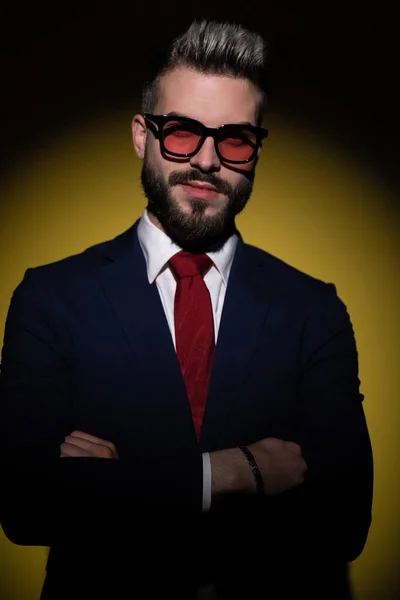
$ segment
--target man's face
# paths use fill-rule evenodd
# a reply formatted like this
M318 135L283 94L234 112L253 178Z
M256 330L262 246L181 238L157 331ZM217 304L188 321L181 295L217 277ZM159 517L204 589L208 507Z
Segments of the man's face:
M149 202L148 207L150 219L162 229L179 245L188 250L201 252L219 249L234 230L234 217L243 209L251 194L255 162L237 165L221 162L215 150L214 141L211 137L207 138L198 153L189 159L169 158L161 153L159 142L148 128L145 143L141 143L145 129L143 118L138 114L134 119L133 126L134 144L139 157L144 159L142 174L142 184ZM153 113L159 115L174 113L195 119L209 127L218 127L225 124L248 123L255 125L259 94L248 80L228 76L208 75L186 68L179 68L167 74L161 79L159 99Z

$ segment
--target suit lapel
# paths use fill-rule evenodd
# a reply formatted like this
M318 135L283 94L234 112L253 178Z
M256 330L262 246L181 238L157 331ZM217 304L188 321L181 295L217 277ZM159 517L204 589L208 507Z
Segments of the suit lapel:
M132 228L105 246L106 263L98 269L96 275L119 323L144 376L144 382L148 400L155 397L160 402L170 402L171 410L176 416L176 426L181 426L182 436L186 432L187 441L195 442L195 436L190 409L183 380L177 359L169 328L156 284L149 285L147 275L145 259L136 234L137 222ZM157 407L155 403L154 408L154 418L157 419Z
M176 421L182 436L182 446L197 444L189 403L168 325L156 285L148 282L145 259L136 234L137 222L131 229L101 247L104 262L96 270L95 274L106 296L144 377L144 381L149 398L158 398L160 402L169 402L176 417ZM244 244L240 241L237 247L229 279L220 326L200 444L200 450L211 451L217 448L235 402L268 312L272 296L271 290L262 283L265 277L260 277L263 266L257 253L257 259L253 258ZM154 418L157 419L157 406L154 402Z
M258 256L258 262L250 258L243 243L239 242L231 270L220 325L209 391L200 444L203 451L211 451L217 448L220 439L223 434L223 428L229 423L229 416L233 408L250 360L259 337L268 312L272 296L271 290L266 288L262 283L261 270L263 266Z

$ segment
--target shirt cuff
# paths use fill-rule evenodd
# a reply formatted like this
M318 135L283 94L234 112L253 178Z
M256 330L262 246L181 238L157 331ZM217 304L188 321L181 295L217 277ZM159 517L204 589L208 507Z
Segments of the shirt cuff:
M202 457L203 459L203 499L202 506L203 512L207 512L210 510L211 504L211 462L209 453L203 453Z

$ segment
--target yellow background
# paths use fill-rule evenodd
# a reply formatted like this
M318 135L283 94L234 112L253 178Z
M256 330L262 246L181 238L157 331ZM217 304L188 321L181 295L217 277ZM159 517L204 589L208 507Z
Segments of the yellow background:
M267 250L298 268L324 280L334 282L349 311L354 325L359 353L361 389L373 447L375 464L375 486L372 527L364 552L350 567L355 600L386 600L400 597L399 566L400 507L398 419L399 367L399 241L397 236L399 216L395 202L386 183L353 153L307 127L271 113L266 124L270 131L258 168L253 196L237 223L246 241ZM52 261L83 250L90 245L113 237L126 229L141 215L145 204L140 185L141 164L135 157L130 138L130 112L121 110L42 141L33 154L20 159L0 186L0 333L2 338L10 296L28 267ZM21 547L11 544L0 530L0 596L9 600L35 600L39 598L47 554L47 548Z

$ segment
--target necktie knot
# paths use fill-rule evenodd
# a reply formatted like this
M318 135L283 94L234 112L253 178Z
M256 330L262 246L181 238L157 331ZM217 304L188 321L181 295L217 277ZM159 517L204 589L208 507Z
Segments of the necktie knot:
M187 277L192 277L199 275L204 276L212 265L212 260L205 254L194 254L184 251L180 251L170 259L169 264L174 275L177 280Z

